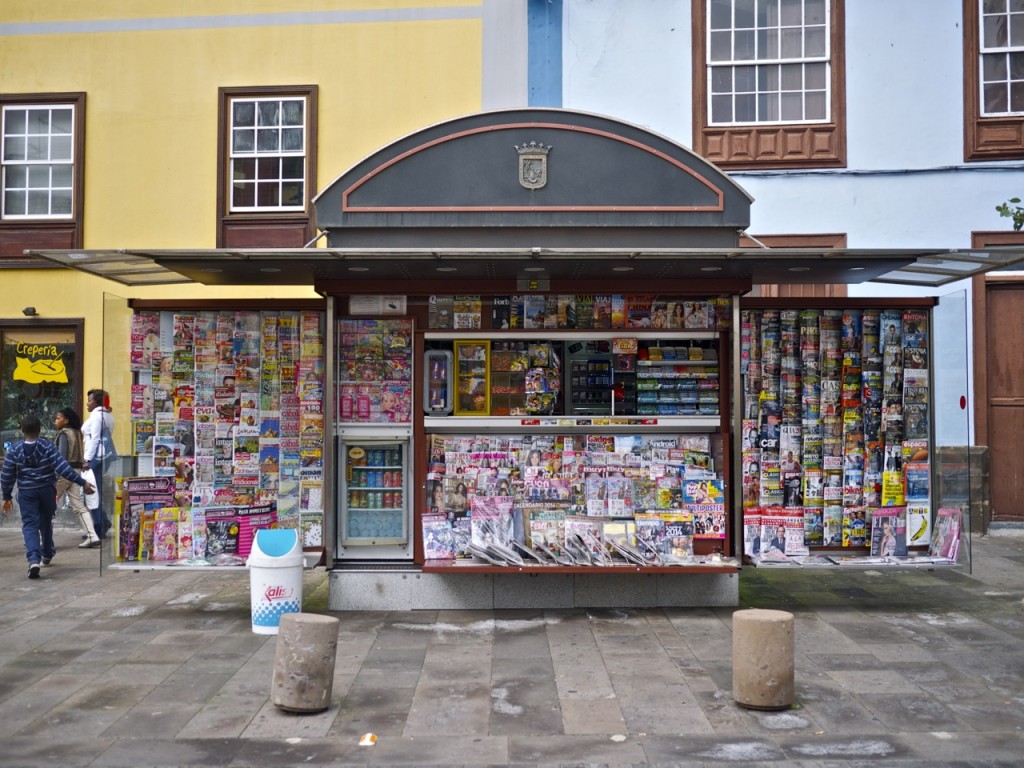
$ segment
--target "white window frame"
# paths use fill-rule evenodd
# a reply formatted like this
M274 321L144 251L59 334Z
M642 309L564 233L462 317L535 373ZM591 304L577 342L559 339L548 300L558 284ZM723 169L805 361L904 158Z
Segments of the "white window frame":
M779 10L782 4L794 0L705 0L706 15L705 65L707 102L707 126L712 127L782 125L816 125L832 122L832 97L831 4L826 0L798 0L802 15L799 24L783 24ZM755 120L736 120L736 97L753 99ZM729 29L712 27L713 6L729 5L730 25ZM736 3L754 7L753 26L736 27ZM819 30L823 49L820 55L805 56L809 30ZM823 7L822 24L808 24L806 14L807 2L820 2ZM799 36L800 55L782 55L782 41L785 36ZM787 98L799 101L801 118L782 117L782 101ZM730 98L730 120L714 121L715 104L723 98ZM775 23L757 27L757 7L774 8ZM730 57L715 58L714 44L728 34ZM808 97L820 99L823 115L807 118ZM808 88L808 66L821 68L820 87ZM736 86L737 74L746 75L748 69L752 71L752 88L738 90ZM716 74L722 75L727 69L730 82L729 90L716 90ZM747 38L753 45L753 51L748 55L742 52L737 57L737 42ZM771 118L758 115L771 99L775 102L777 115ZM789 87L783 82L799 72L799 85ZM764 80L770 80L773 68L775 72L774 82L765 87ZM774 50L762 50L771 46L774 32Z
M76 123L78 116L75 103L16 103L3 105L0 121L0 219L7 221L40 220L71 220L75 218ZM53 116L56 111L70 111L70 123L66 129L55 130ZM32 114L46 113L45 130L33 130ZM67 198L68 210L54 212L54 195ZM15 213L8 209L10 196L19 196L23 204ZM45 195L45 212L32 210L34 200L36 204ZM24 126L13 125L17 113L24 113ZM24 170L24 179L11 179L16 169ZM55 179L55 175L64 175L65 179Z
M230 213L255 213L305 211L308 179L307 158L307 121L309 106L308 99L303 96L240 96L230 98L228 105L228 189ZM256 176L242 182L254 186L252 204L236 203L236 169L244 163L255 165ZM241 104L253 104L255 118L253 125L235 125L235 106ZM276 186L278 204L272 205L260 205L260 186ZM301 117L297 123L283 123L286 103L301 103ZM286 186L296 183L302 186L295 205L281 205ZM277 104L277 123L260 124L264 114L259 105ZM300 132L301 139L299 148L282 149L283 137L294 131ZM299 159L301 168L300 176L286 175L283 166L290 159ZM262 174L272 162L278 167L274 175Z
M978 28L979 64L978 68L979 86L979 114L983 117L997 117L1024 116L1024 2L1020 0L978 0L979 23ZM1003 97L1005 109L993 110L988 109L987 89L999 85L1006 85L1006 92ZM1018 91L1018 109L1012 109L1014 88ZM1001 43L994 41L990 44L986 42L990 35L1003 37ZM999 67L1001 62L1001 71L998 77L992 77L991 68ZM1012 42L1013 36L1017 38L1017 45ZM1014 60L1018 71L1014 73Z

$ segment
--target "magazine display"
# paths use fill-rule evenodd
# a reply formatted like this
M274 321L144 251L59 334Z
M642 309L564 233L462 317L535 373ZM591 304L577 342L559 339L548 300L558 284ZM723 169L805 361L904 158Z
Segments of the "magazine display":
M930 332L928 311L909 309L753 309L741 311L740 355L742 383L741 476L745 526L745 555L752 560L781 562L777 554L793 555L771 546L771 539L780 540L776 525L784 527L786 548L799 543L813 556L816 548L866 550L880 558L906 558L911 549L927 546L931 538L929 501L931 492L930 427ZM803 539L797 542L790 516L798 509L803 517ZM845 563L847 555L820 554ZM866 552L849 553L863 564Z
M203 532L204 509L229 507L241 509L274 506L276 525L299 529L304 546L320 546L323 540L324 318L319 311L224 311L172 312L136 312L132 319L131 364L134 379L131 390L132 445L143 478L126 478L120 513L125 535L119 542L116 556L121 560L158 557L164 563L204 557L196 551ZM410 335L379 327L375 333L364 327L358 334L368 373L386 369L399 380L409 368L388 363L404 345L407 355ZM168 481L172 490L161 506L179 509L177 549L170 549L171 520L155 520L156 501L144 500L136 481ZM379 397L389 408L396 397L401 404L402 389L392 387L390 393ZM180 544L183 537L190 539L184 552Z

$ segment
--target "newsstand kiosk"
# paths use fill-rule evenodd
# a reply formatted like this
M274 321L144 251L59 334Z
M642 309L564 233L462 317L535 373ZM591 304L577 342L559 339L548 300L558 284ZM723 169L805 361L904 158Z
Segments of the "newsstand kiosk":
M664 137L610 118L563 110L524 109L474 114L422 129L383 148L336 178L315 200L317 224L328 239L320 248L118 253L203 282L211 264L247 283L254 265L313 285L324 300L243 306L134 301L131 340L132 410L139 478L124 487L125 502L150 533L127 529L125 561L239 560L256 529L270 525L299 528L305 550L321 548L331 573L330 609L735 605L742 565L820 567L939 565L964 561L962 458L935 449L952 444L935 418L938 401L968 389L949 372L963 371L965 307L934 300L765 299L749 297L753 284L858 283L911 270L922 256L933 274L936 251L754 248L739 245L750 218L751 198L719 169ZM53 253L46 258L85 270L91 259ZM176 503L174 520L146 510ZM97 254L97 268L109 268L110 256Z

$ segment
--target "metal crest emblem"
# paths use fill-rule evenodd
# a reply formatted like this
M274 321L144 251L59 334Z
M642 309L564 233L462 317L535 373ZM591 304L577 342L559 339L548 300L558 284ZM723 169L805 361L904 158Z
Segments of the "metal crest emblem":
M529 144L514 145L519 157L519 183L523 188L531 190L543 188L547 184L548 174L548 154L552 147L548 145L531 141Z

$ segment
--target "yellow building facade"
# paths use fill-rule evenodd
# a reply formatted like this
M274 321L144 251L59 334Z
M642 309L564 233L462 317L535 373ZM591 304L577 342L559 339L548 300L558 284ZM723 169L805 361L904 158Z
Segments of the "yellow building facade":
M66 398L78 408L88 387L101 386L111 391L115 412L127 410L127 399L117 391L130 377L112 353L127 346L127 300L295 299L317 298L310 286L211 286L197 284L130 286L23 257L26 249L198 249L239 244L252 247L305 244L305 234L316 234L311 199L340 173L377 148L422 126L481 109L485 27L500 38L500 10L481 0L340 0L235 2L228 0L186 0L171 6L115 0L93 2L9 0L0 9L0 105L8 116L8 145L15 148L16 118L36 105L71 103L75 110L72 211L51 208L38 215L19 207L16 193L9 197L0 224L0 328L6 347L31 338L72 340L78 350L76 379ZM226 93L288 93L291 88L306 96L305 188L282 228L272 225L276 215L235 214L226 203L232 176L227 170ZM5 430L15 422L17 407L7 407ZM17 171L8 156L4 171Z

